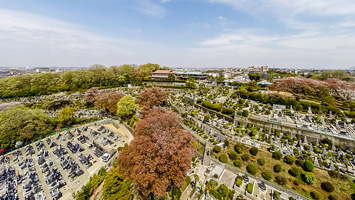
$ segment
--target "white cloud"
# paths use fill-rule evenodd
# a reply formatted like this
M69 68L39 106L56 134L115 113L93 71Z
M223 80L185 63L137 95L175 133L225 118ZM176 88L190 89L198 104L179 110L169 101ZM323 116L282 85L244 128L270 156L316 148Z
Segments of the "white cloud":
M164 17L166 14L166 8L165 10L164 6L160 5L160 3L156 3L151 0L138 0L138 6L136 9L140 11L145 14L157 17ZM162 0L161 3L165 3L169 2L169 0Z
M248 65L247 62L251 65L257 64L262 65L266 63L275 64L279 67L301 67L306 65L316 67L316 66L329 68L330 67L348 67L353 66L353 52L355 52L355 35L351 34L326 35L321 32L305 32L297 34L285 35L265 35L261 32L257 30L252 30L245 29L239 30L229 33L222 34L214 38L207 39L201 43L201 47L188 49L195 54L205 55L206 59L211 63L215 63L217 58L220 63L230 63L234 61L237 64Z
M0 9L0 42L3 48L0 48L0 54L2 58L2 65L12 65L27 66L34 65L51 66L55 65L64 66L87 66L93 63L112 64L117 63L134 63L134 61L142 51L150 49L152 47L157 47L157 45L136 41L123 39L96 34L85 27L78 25L61 21L30 13L12 10Z

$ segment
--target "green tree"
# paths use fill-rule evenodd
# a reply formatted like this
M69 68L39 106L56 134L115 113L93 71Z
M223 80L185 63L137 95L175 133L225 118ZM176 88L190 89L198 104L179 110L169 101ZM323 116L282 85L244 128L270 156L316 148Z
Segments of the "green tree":
M118 103L117 104L117 115L123 118L128 118L126 117L132 116L136 108L134 99L129 95L125 95L127 96L122 97Z
M73 116L74 116L74 111L75 109L69 106L67 106L61 110L58 115L58 120L62 126L69 126L71 124Z
M0 114L0 148L8 149L14 147L17 141L27 141L46 134L53 130L53 125L49 117L43 111L38 109L34 110L27 108L23 106L15 106L8 109Z
M249 111L247 110L243 110L242 114L244 117L248 117L249 115Z
M126 179L120 174L116 168L111 168L111 171L107 173L107 174L104 181L103 192L103 200L114 200L118 199L123 200L131 200L132 198L130 189L131 181L130 179L126 178Z

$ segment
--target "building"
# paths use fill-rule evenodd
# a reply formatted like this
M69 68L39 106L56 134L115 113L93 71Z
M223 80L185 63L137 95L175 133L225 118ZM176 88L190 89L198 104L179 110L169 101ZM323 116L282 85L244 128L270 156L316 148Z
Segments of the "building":
M191 71L181 70L177 70L173 72L176 74L176 75L178 79L187 80L190 78L193 78L197 80L206 80L207 78L207 74L199 71Z
M152 79L167 79L169 78L169 74L172 74L174 77L175 79L176 73L171 70L158 70L154 72L151 73L153 74L149 77Z

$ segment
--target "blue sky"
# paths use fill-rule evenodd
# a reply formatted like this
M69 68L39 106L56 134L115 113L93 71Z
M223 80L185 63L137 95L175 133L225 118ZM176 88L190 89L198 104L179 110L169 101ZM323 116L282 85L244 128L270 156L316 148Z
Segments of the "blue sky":
M328 68L347 68L355 66L355 2L350 0L189 0L32 0L0 0L0 66L66 66L85 67L95 64L102 64L106 66L125 64L143 64L149 62L171 67L241 67L267 65L274 67L313 68L319 69Z

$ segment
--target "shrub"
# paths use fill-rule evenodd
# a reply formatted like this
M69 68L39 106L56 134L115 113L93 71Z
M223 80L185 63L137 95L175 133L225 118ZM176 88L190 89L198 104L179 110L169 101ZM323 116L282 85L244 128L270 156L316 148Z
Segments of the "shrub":
M297 200L293 197L289 197L289 200Z
M282 157L282 153L279 151L277 151L273 153L272 157L277 160L280 160Z
M297 159L296 161L296 165L301 166L302 168L304 161L301 159Z
M303 165L305 171L312 172L314 168L314 165L311 161L307 160L306 160Z
M279 200L280 196L280 195L278 191L274 191L274 195L275 199Z
M214 146L213 150L216 154L217 153L221 152L221 147L219 146Z
M249 151L251 155L252 155L256 156L258 153L258 148L254 147L252 147Z
M337 200L336 196L332 195L331 195L327 197L329 198L327 199L332 200Z
M292 167L292 168L288 170L289 174L292 176L296 177L302 174L302 169L301 169L297 167Z
M216 190L218 185L218 182L214 181L216 180L211 179L206 185L206 189L211 190Z
M339 172L334 170L330 171L328 171L329 176L332 178L339 178L341 176Z
M282 171L282 166L280 164L276 164L275 166L274 164L273 170L274 168L274 172L278 173L278 172Z
M292 165L295 161L296 160L292 155L288 155L284 157L284 162L290 165Z
M270 171L264 171L262 174L262 175L264 179L269 181L270 179L271 181L272 175Z
M283 186L284 185L287 183L287 179L285 177L281 176L277 176L276 175L275 180L278 184Z
M258 170L256 166L253 164L249 164L247 167L248 174L249 172L251 175L255 175L256 174Z
M188 176L186 176L185 181L185 188L190 184L191 180L192 179Z
M305 183L310 184L314 183L316 180L316 178L314 174L310 172L305 172L307 173L303 173L301 176L302 179Z
M296 179L296 180L293 181L296 186L298 186L300 183L300 181Z
M236 151L233 151L229 153L229 158L232 160L237 160L239 156Z
M240 154L243 152L244 148L243 144L239 142L234 146L235 151Z
M221 199L226 199L227 196L229 196L230 191L228 187L224 184L223 184L219 186L217 190L217 191L223 198Z
M238 176L236 183L236 186L240 187L241 183L242 185L243 177L242 176Z
M224 145L226 145L226 147L229 147L229 140L224 140Z
M327 182L323 182L321 185L322 189L328 192L333 192L335 189L333 185L331 184L333 183Z
M214 176L213 177L217 179L218 178L218 174L214 174Z
M265 164L265 159L261 158L257 159L257 161L260 166L264 166Z
M226 163L228 160L228 159L227 155L223 154L221 154L219 158L219 159L222 163Z
M248 191L251 195L253 191L253 184L252 183L248 183L247 188L247 193Z
M241 158L242 158L243 161L248 161L250 158L249 154L243 154Z
M315 200L319 200L323 199L322 195L318 192L316 191L312 191L310 194L313 199Z
M234 164L235 167L241 167L241 161L239 160L235 160L233 164Z

